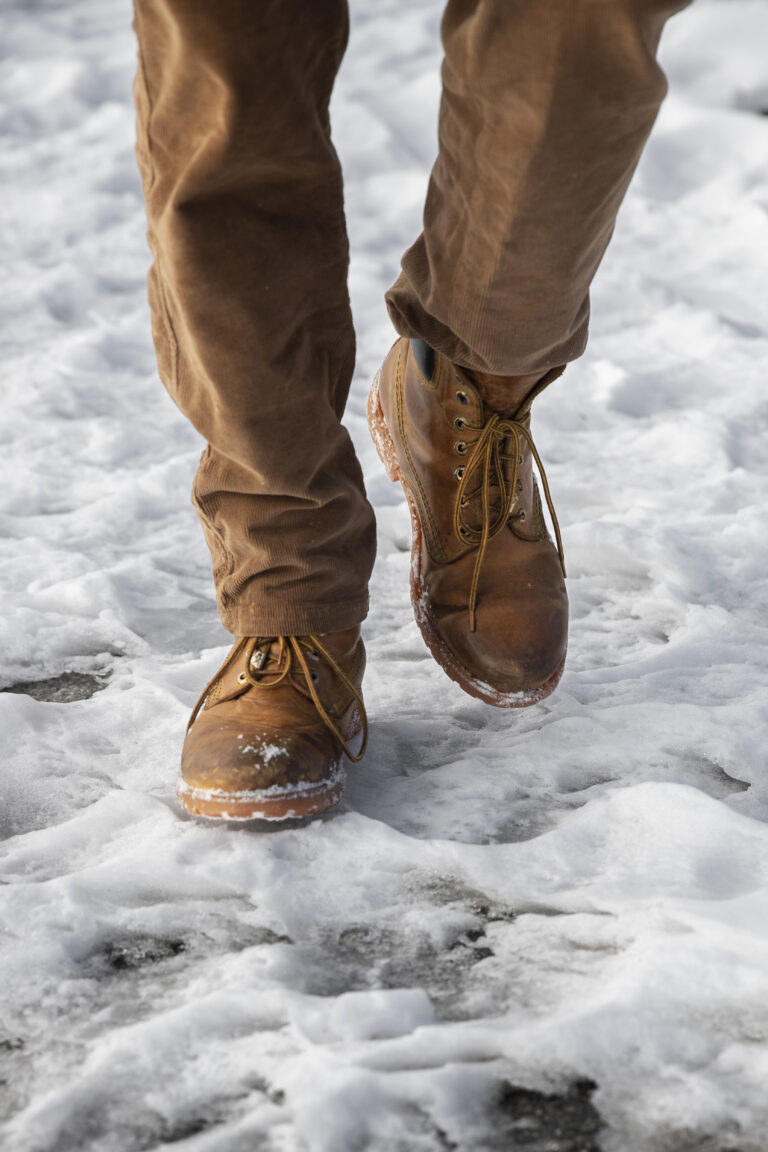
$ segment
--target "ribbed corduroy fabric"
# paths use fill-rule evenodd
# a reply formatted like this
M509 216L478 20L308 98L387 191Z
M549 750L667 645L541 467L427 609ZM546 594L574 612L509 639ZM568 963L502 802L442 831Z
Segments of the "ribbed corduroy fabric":
M328 102L349 33L346 0L134 0L140 59L136 83L137 153L145 191L151 248L150 297L160 376L177 404L208 442L194 485L194 499L210 549L222 622L234 634L264 636L342 631L365 618L376 531L353 448L341 421L354 365L354 339L346 283L348 259L340 167L330 139ZM402 274L386 299L397 332L422 337L461 366L507 376L545 370L580 356L586 342L589 285L613 229L615 216L666 89L655 55L664 20L685 3L670 0L449 0L442 23L445 55L438 158L430 181L422 234L404 257Z
M501 375L541 373L579 357L586 347L589 312L589 287L612 233L617 213L666 91L666 81L655 56L665 20L688 0L450 0L441 26L445 52L438 155L428 187L423 232L403 258L401 276L386 296L390 315L400 335L420 336L452 360L468 368Z

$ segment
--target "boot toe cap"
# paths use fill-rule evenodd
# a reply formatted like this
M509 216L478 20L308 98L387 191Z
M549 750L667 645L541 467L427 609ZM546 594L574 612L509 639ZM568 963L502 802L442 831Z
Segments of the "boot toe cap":
M567 600L555 583L527 580L521 590L516 582L500 581L479 590L473 631L468 606L463 597L455 598L455 584L442 580L439 569L431 581L425 607L429 625L456 662L457 679L466 687L473 682L490 688L489 702L504 702L490 698L495 694L505 697L546 695L556 683L563 665L567 643L568 615Z
M258 727L247 729L240 723L230 723L203 716L190 730L183 749L181 771L183 783L190 788L223 793L244 793L267 791L295 791L305 787L319 784L331 778L339 763L339 753L324 736L312 731L270 729Z
M479 610L477 631L470 631L467 614L451 613L442 617L438 627L443 640L471 679L484 683L502 695L530 694L547 685L558 672L563 662L566 648L564 630L559 620L551 622L555 625L543 637L538 628L529 627L527 617L510 612L507 627L497 624L492 631L482 628L482 616Z

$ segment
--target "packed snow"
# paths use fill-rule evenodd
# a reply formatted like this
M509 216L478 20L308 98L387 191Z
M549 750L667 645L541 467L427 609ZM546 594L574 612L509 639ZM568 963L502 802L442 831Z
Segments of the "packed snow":
M332 105L335 136L345 166L359 360L347 416L379 520L379 554L366 626L371 747L333 817L273 831L197 823L182 816L174 796L178 754L189 709L229 645L217 618L207 553L188 498L201 443L157 381L145 294L148 248L133 146L132 81L135 53L128 0L4 0L0 52L0 223L3 392L0 515L3 608L0 712L2 775L0 1076L4 1108L0 1145L6 1152L253 1152L478 1152L525 1147L531 1152L763 1152L768 1144L768 787L765 768L768 571L768 6L764 0L700 0L668 25L661 53L672 87L594 287L591 347L536 404L535 429L565 536L572 614L569 662L558 693L527 712L498 712L462 694L430 659L411 615L408 592L410 523L400 488L388 482L365 429L367 384L393 338L381 298L417 229L436 138L440 0L352 0L353 36Z

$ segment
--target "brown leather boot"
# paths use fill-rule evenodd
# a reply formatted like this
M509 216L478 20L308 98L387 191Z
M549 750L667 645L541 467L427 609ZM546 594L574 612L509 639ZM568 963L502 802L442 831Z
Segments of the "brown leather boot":
M429 650L441 666L468 693L496 706L521 707L537 703L552 691L562 675L566 651L568 610L561 539L545 475L530 433L530 402L561 370L551 372L520 397L510 417L490 411L468 375L422 341L397 339L374 382L369 401L369 423L374 442L391 479L402 482L411 512L413 534L410 594L416 619ZM556 534L556 547L548 534L531 460L536 461Z
M195 815L233 820L261 819L278 820L314 814L334 806L341 798L344 786L342 751L355 762L363 757L367 735L367 721L360 691L366 656L358 627L317 637L239 638L222 666L204 690L190 719L183 751L178 797L184 809Z

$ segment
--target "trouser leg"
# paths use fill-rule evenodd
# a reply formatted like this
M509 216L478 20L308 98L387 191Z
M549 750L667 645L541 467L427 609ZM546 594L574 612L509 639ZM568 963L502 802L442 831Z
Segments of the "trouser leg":
M160 375L174 400L208 442L194 485L194 499L212 555L220 611L224 626L236 634L267 635L336 631L358 624L367 611L367 584L374 557L375 524L349 436L340 423L354 366L354 339L346 283L348 259L340 167L330 139L328 103L349 30L345 0L135 0L135 22L141 56L136 85L138 155L145 191L153 265L150 275L150 299Z
M392 321L401 335L422 337L452 360L468 368L508 376L542 372L580 356L587 341L589 286L610 238L617 213L667 88L664 76L655 59L664 21L687 0L449 0L443 20L444 63L438 158L431 175L421 236L403 257L402 274L386 297Z

